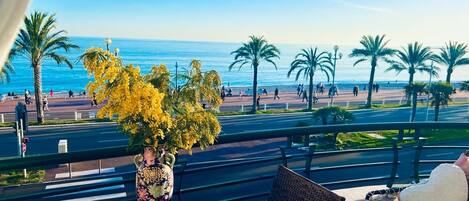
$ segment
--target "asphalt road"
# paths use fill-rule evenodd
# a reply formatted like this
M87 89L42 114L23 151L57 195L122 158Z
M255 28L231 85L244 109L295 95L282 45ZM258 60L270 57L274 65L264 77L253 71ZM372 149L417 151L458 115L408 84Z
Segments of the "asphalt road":
M101 148L109 146L126 145L127 141L126 136L121 134L114 123L101 123L96 125L65 126L36 128L31 128L27 135L30 139L27 154L34 154L57 153L57 147L59 139L68 139L68 151L76 151L97 148ZM222 125L222 134L269 129L274 129L294 127L300 122L312 122L318 123L312 117L311 113L285 113L287 114L252 115L230 116L220 117L219 119ZM408 121L410 113L410 108L399 108L397 109L369 110L358 110L353 112L356 119L354 123L362 123L385 122ZM13 156L17 155L17 139L13 129L4 129L0 131L0 157ZM441 114L441 121L469 121L469 106L465 105L463 106L453 106L442 109ZM425 120L426 108L418 108L417 120L421 121ZM433 110L430 111L429 120L433 119Z

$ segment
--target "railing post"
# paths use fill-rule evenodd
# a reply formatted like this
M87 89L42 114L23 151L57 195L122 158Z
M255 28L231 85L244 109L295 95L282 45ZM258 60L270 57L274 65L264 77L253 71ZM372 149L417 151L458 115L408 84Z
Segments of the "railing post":
M415 153L414 164L414 173L415 183L419 183L419 165L420 157L423 145L425 142L425 138L419 138L417 141L417 145Z
M402 105L402 102L403 98L402 96L399 100L399 105Z
M99 165L98 170L99 174L101 174L102 166L102 162L100 158L98 161L98 167Z
M349 108L350 102L348 100L346 103L346 108Z
M383 99L382 102L382 106L386 105L385 104L385 99Z
M241 105L241 112L244 112L244 105Z
M285 108L287 110L289 110L289 103L287 101Z
M292 147L292 142L293 144L292 140L292 136L291 135L287 137L287 147L290 148Z
M5 123L4 116L4 114L1 114L1 123Z
M414 140L419 140L421 134L420 130L421 131L420 129L415 129L414 138Z
M313 157L316 146L317 145L312 145L308 147L308 153L305 163L305 174L307 178L310 178L311 166L312 161L312 157Z
M282 162L283 166L288 167L288 164L285 147L280 147L280 149L282 157Z
M392 187L394 182L396 178L398 165L399 164L398 147L398 143L399 139L393 139L392 143L393 155L393 164L390 177L390 181L388 182L387 187L390 188Z
M309 147L310 141L310 135L309 134L305 134L304 137L305 138L304 141L304 147Z
M265 103L264 106L263 110L266 111L267 107Z
M330 102L328 102L327 105L329 108L331 106Z
M77 111L74 111L74 118L76 122L78 120L78 116Z
M397 139L398 141L402 141L403 140L404 130L403 129L399 129L398 138Z

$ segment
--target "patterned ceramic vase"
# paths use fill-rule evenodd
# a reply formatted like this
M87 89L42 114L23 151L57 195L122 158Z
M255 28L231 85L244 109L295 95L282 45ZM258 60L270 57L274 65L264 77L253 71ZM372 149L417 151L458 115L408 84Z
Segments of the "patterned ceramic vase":
M136 166L137 170L136 177L136 192L138 201L170 201L173 193L174 180L173 173L173 167L175 160L174 155L165 152L164 149L159 149L157 150L153 148L155 152L155 157L154 164L149 165L142 154L136 155L134 158L134 162Z

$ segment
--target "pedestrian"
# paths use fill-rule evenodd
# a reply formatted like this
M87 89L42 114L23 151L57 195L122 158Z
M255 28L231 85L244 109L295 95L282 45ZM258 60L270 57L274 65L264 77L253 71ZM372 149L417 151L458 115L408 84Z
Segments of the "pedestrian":
M261 99L260 95L259 95L256 101L257 108L259 109L260 107L260 97Z
M333 90L332 92L333 88L331 86L328 91L328 96L330 99L333 95Z
M264 94L267 96L268 96L268 93L265 87L262 92Z
M275 88L274 95L274 100L279 99L280 99L279 95L279 91L278 88Z
M228 88L228 94L226 94L230 97L233 96L232 93L232 89L230 88Z
M53 97L54 93L54 92L51 88L50 93L50 97Z
M333 94L334 96L338 96L339 95L337 86L335 85L333 85Z
M92 99L92 104L90 105L95 106L97 107L98 104L97 103L96 94L97 93L93 92Z
M242 89L240 89L239 94L239 98L242 99L243 93L242 94Z
M302 95L302 102L306 101L304 100L308 101L307 93L306 90L303 90Z
M43 99L43 109L44 111L48 111L49 110L48 107L48 103L47 96L44 96Z
M380 92L379 91L379 89L380 85L378 84L376 84L375 89L376 89L376 93Z
M72 98L73 96L73 91L70 89L68 93L69 94L69 98Z
M359 89L357 85L356 84L353 88L353 94L354 96L358 96L358 93Z
M27 89L23 90L25 91L24 94L25 100L25 102L28 106L30 104L29 99L29 93Z
M300 83L297 87L297 94L299 98L300 96L300 85L301 87Z
M324 83L321 83L320 88L320 93L323 94L324 94L324 90L325 88L323 84Z
M225 98L226 95L224 90L222 90L221 93L221 98L224 102Z
M363 90L366 91L367 87L366 83L365 85L364 83Z

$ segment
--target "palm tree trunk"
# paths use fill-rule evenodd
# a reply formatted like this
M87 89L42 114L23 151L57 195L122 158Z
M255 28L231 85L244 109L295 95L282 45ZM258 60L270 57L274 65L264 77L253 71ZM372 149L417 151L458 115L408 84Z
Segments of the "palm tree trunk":
M42 86L41 69L41 65L39 64L33 64L34 74L34 84L35 98L36 106L37 122L41 125L44 121L43 100L42 102Z
M257 101L256 102L257 98L257 77L258 65L256 64L253 65L254 70L253 83L253 102L251 111L254 115L256 113L257 109L257 103L256 105Z
M309 85L309 91L308 95L309 93L308 106L308 110L311 111L312 111L313 105L313 95L312 97L313 91L313 81L314 73L312 73L310 74Z
M412 122L415 121L416 114L417 102L417 93L413 92L415 93L412 93L412 109L411 120Z
M406 94L407 98L406 96L407 102L406 100L406 105L410 105L411 103L411 99L412 93L410 92ZM411 86L412 86L414 77L414 73L410 73L409 80L409 81L408 85Z
M439 119L439 115L440 105L440 101L439 97L435 97L435 119L433 120L438 121Z
M452 70L450 67L447 71L446 82L449 83L451 82L451 78Z
M376 65L376 60L374 59L372 59L371 66L371 70L369 82L368 91L367 102L365 107L370 108L371 108L372 102L373 85L374 81L374 77Z

